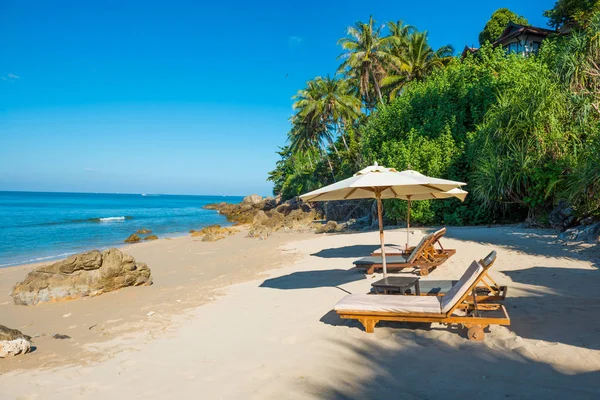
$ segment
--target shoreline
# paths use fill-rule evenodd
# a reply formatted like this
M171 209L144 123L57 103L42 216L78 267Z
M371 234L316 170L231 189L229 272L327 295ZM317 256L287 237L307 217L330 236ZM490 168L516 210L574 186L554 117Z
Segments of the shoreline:
M231 284L246 281L269 269L277 268L287 262L293 262L295 254L280 254L279 248L290 241L309 236L305 233L276 233L264 241L245 238L248 230L244 228L228 238L214 242L204 242L190 235L124 245L117 248L150 266L154 282L151 286L129 287L92 297L27 306L15 305L9 295L13 286L32 270L47 263L41 262L0 268L0 313L3 317L0 323L20 330L34 338L34 345L38 348L24 357L0 360L0 374L16 369L51 368L72 364L88 364L105 358L97 349L110 348L112 341L119 341L130 336L143 341L150 340L160 332L165 332L172 327L172 319L188 310L210 302L219 297L222 289ZM56 333L71 336L72 340L58 340L51 337Z
M93 250L98 250L102 251L111 248L119 248L129 245L150 242L142 239L138 242L134 243L126 243L123 241L117 243L100 246L90 247L78 247L71 252L63 252L57 255L46 256L20 261L13 263L0 264L0 269L16 267L28 265L39 265L47 263L60 261L72 255ZM181 231L179 232L173 232L164 234L158 238L161 239L166 239L168 240L180 237L184 237L191 233ZM236 224L227 220L223 225L223 223L217 224L223 227L230 227ZM207 226L214 225L214 224L203 225L199 223L197 229L201 229ZM213 212L218 213L218 210Z

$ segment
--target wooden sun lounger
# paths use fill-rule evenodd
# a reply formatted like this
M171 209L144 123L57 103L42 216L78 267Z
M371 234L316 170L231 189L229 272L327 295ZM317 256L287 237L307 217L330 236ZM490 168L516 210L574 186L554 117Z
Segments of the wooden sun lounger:
M471 340L480 341L484 339L484 329L491 324L504 325L510 325L510 319L505 307L500 304L478 302L477 289L491 265L484 266L478 262L474 261L455 285L443 296L409 296L354 294L346 296L335 305L334 309L341 318L359 320L364 327L366 332L372 333L376 324L381 320L392 321L451 324L458 324L468 329L467 337Z
M434 247L434 243L439 243L439 239L446 231L445 227L437 232L429 234L423 237L419 244L413 248L410 254L389 256L386 251L386 265L389 271L412 267L419 269L419 274L423 276L427 275L438 266L442 264L457 251L453 249L442 249L439 250ZM380 254L377 256L364 257L354 262L357 268L361 268L366 269L366 274L373 274L376 269L382 269L382 258Z
M498 301L502 301L506 298L508 287L499 285L489 276L488 271L494 263L497 256L496 251L493 251L478 263L487 268L475 289L477 294L477 300L481 302ZM444 296L459 281L455 280L419 280L420 295L425 296ZM400 293L410 295L415 293Z

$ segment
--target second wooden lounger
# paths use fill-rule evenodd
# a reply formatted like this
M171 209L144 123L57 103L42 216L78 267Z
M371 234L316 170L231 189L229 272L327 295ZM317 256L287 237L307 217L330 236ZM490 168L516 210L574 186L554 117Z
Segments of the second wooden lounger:
M445 231L445 228L441 230L427 235L422 238L418 245L413 248L410 254L402 255L387 256L386 251L386 264L389 272L390 271L406 268L418 268L419 274L423 276L427 275L438 266L442 264L457 251L450 249L442 251L435 249L433 245ZM367 274L372 274L377 269L382 269L382 256L376 256L364 257L354 262L357 268L361 268L365 269Z

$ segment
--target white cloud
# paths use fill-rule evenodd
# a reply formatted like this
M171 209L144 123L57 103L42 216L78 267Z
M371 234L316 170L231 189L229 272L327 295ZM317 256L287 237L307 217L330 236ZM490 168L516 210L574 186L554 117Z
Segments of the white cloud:
M20 79L20 77L14 74L9 73L8 76L8 78L13 79Z

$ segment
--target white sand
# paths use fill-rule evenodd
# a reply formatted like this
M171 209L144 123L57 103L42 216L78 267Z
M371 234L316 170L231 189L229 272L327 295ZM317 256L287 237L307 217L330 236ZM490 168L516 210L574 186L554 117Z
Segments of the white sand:
M457 248L457 254L425 279L457 279L472 260L481 258L494 249L499 255L491 273L498 283L510 285L506 303L513 323L510 327L492 327L483 343L468 342L460 330L435 325L430 329L421 329L408 324L380 323L373 334L366 334L356 321L341 320L330 309L346 292L366 293L374 279L351 269L353 260L370 252L377 245L377 232L355 234L307 236L286 244L280 253L285 266L253 280L228 286L224 295L209 303L184 311L170 310L176 317L151 339L141 331L129 330L127 335L114 335L111 340L84 344L89 353L111 354L101 360L43 369L7 370L0 378L0 397L25 399L106 398L171 398L175 399L218 398L415 398L600 398L600 259L596 248L565 247L554 242L553 232L502 227L494 228L449 228L444 247ZM225 239L219 247L255 245L267 252L265 242L234 238ZM400 229L387 234L389 243L403 244L404 234ZM154 258L159 261L162 243L142 245L156 252ZM290 250L301 254L297 263L291 262ZM171 265L175 271L184 267L183 262ZM131 293L142 288L129 288L118 293ZM416 244L421 235L417 234L411 238ZM108 299L112 294L89 300ZM182 241L178 246L190 246Z

